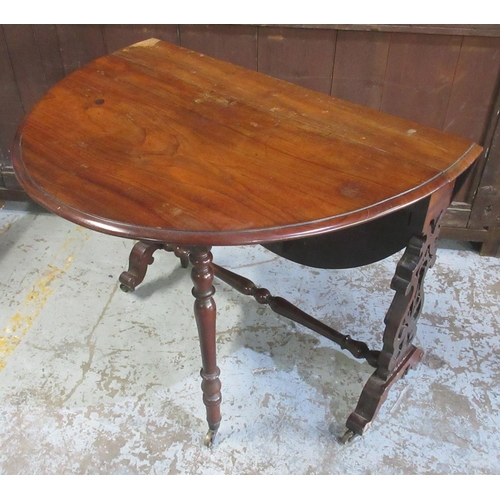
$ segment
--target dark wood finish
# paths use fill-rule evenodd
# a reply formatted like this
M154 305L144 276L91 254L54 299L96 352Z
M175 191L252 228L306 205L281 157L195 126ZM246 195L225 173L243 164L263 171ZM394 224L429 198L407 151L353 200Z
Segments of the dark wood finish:
M287 259L306 266L327 269L337 269L358 267L381 260L393 254L406 247L416 231L420 231L428 206L428 198L425 199L384 216L365 223L347 228L340 232L336 231L316 236L264 244L267 249Z
M445 186L430 197L428 210L420 233L413 236L398 264L391 286L396 292L385 319L386 326L383 337L383 347L378 357L378 367L365 385L356 408L349 417L346 424L349 430L346 435L349 439L354 434L362 435L370 426L386 397L390 387L422 358L423 352L412 345L417 329L417 322L422 310L424 301L424 291L423 286L426 273L434 264L436 255L436 241L440 231L440 222L451 200L452 186Z
M132 238L174 241L178 244L245 244L319 234L376 218L423 198L464 172L481 150L469 141L345 102L156 40L148 40L93 62L58 83L37 105L17 135L13 160L19 180L32 198L70 220L90 228ZM199 211L199 199L204 201L203 211Z
M211 445L220 423L221 387L216 359L214 273L237 289L338 343L357 357L365 358L376 368L348 424L349 433L362 434L374 418L392 384L422 356L412 343L423 302L423 279L433 262L439 223L450 201L457 180L479 156L482 149L471 141L313 91L155 39L147 39L83 66L55 86L34 106L17 133L13 151L14 166L20 182L34 200L66 219L106 234L142 239L133 249L128 269L119 280L130 290L142 281L155 251L162 248L174 252L185 266L188 254L192 265L194 308L202 355L202 387L209 428L205 443ZM373 228L380 239L386 222L403 228L397 247L410 240L391 285L397 291L388 313L381 354L323 324L266 290L212 263L211 245L267 243L344 232L344 237L354 237L350 231L358 225ZM387 245L376 251L387 253Z
M177 245L164 244L164 248L166 251L173 252L175 256L179 258L182 268L186 268L189 266L190 258L190 252L188 248L181 247Z
M148 266L154 263L153 254L158 250L163 249L167 251L172 252L179 258L183 268L187 268L189 264L189 250L175 245L143 241L139 241L134 246L130 254L128 270L121 273L119 278L121 290L125 292L133 292L143 281L146 275Z
M155 251L164 247L164 245L160 243L157 244L153 243L140 241L134 245L133 249L129 257L129 265L128 270L121 273L119 280L121 284L120 287L123 291L128 292L134 291L137 286L144 280L148 266L152 264L154 261L153 255Z
M215 290L213 284L212 255L209 247L191 247L189 251L190 261L193 266L191 275L194 286L192 292L195 299L194 312L199 334L202 362L202 371L201 369L203 399L207 412L207 421L209 425L209 430L205 439L205 444L210 447L213 442L221 421L221 414L220 407L222 398L221 393L220 371L216 363L216 306L213 297Z
M340 442L345 444L353 440L356 436L363 435L370 427L386 399L392 386L403 377L420 362L424 354L422 350L412 345L411 345L400 362L396 370L392 371L387 378L381 378L372 375L365 385L361 396L354 412L349 415L346 425L348 429L344 435L340 438Z
M417 322L423 306L424 297L423 284L426 272L434 264L436 256L436 242L440 229L440 222L451 198L451 191L450 186L446 186L431 196L426 217L421 229L421 233L412 237L405 252L401 258L397 267L395 275L391 283L391 287L396 293L388 313L385 319L386 327L383 340L384 346L379 359L379 368L377 376L385 378L395 369L411 344L415 336Z

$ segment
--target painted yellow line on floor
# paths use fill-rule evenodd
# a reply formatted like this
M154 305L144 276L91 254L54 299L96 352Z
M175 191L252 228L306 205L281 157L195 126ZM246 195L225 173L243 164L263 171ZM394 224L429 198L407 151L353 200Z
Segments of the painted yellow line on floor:
M49 296L54 292L53 281L66 273L75 258L71 255L66 258L65 264L60 268L50 264L46 269L30 288L22 304L19 309L10 319L0 335L0 371L5 367L7 359L30 329L45 305Z

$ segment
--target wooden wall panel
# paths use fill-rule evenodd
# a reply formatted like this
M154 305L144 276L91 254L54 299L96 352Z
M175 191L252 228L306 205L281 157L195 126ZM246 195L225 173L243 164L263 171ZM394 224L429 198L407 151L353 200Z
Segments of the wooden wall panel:
M474 229L482 229L488 226L500 228L500 91L496 97L496 99L493 110L493 117L491 130L492 134L490 143L486 153L486 160L475 199L468 227Z
M39 50L37 41L33 27L30 25L4 25L5 38L7 45L13 70L24 111L28 112L31 107L39 100L48 89L45 77L45 73Z
M0 30L0 115L1 122L0 127L0 166L11 165L11 160L10 156L11 144L18 126L22 119L24 112L15 76L12 68L10 56L5 37L3 26ZM0 183L4 183L1 178Z
M335 52L336 30L308 30L289 28L264 28L259 28L258 45L258 71L302 86L307 88L329 94L331 90L333 63Z
M459 56L462 36L400 34L392 32L389 52L388 61L381 107L382 111L412 120L425 125L441 129L443 125Z
M332 95L349 101L376 109L380 109L385 79L390 39L390 34L384 33L353 31L338 31L335 55L335 63L333 71Z
M150 38L157 38L167 42L178 44L178 32L177 25L103 25L104 36L107 52L110 53L137 42Z
M484 137L487 120L490 112L495 90L500 74L500 38L466 37L463 41L458 62L452 90L450 97L447 113L442 127L445 131L465 137L480 143Z
M60 52L65 73L67 75L84 65L99 57L104 55L108 52L104 41L103 28L101 25L57 25L57 32Z
M478 143L485 144L486 129L489 122L496 90L500 75L500 38L472 37L464 37L461 49L447 111L442 129L446 131L472 140ZM472 203L475 193L474 187L478 181L477 176L472 171L465 181L456 197L457 201Z
M245 26L215 26L193 25L182 25L180 28L180 44L184 47L201 52L209 56L213 57L257 71L257 27Z
M46 85L48 90L50 88L62 79L65 75L60 52L56 25L34 25L33 27L37 42L39 54L43 65Z

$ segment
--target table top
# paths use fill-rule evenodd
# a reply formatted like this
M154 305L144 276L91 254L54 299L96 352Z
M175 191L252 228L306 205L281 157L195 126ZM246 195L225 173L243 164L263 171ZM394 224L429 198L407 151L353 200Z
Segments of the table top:
M227 245L269 242L324 233L377 218L426 197L464 172L478 156L482 149L470 141L319 93L155 39L148 39L101 58L77 70L56 85L36 104L20 127L13 146L13 167L22 186L35 201L72 222L112 235L182 244Z

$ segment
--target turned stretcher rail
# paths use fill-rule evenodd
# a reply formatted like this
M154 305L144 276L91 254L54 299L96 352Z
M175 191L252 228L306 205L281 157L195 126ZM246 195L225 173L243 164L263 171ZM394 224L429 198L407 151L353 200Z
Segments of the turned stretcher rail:
M223 281L241 293L245 295L253 296L258 303L269 305L273 311L280 315L292 320L310 329L336 343L343 349L349 351L356 359L366 359L369 364L374 367L378 367L378 362L379 351L372 350L363 342L354 340L349 335L344 335L336 330L328 326L311 316L281 297L272 296L269 290L257 287L252 281L246 278L212 263L212 267L215 277Z

